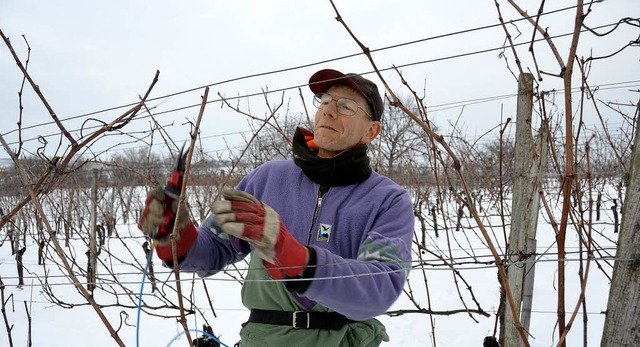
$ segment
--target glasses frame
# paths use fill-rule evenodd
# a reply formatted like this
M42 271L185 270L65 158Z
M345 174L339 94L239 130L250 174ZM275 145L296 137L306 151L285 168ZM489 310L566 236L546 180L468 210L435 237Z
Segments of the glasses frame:
M336 103L336 109L338 112L340 114L347 117L351 117L356 115L358 109L362 110L369 119L373 120L373 117L362 107L354 100L344 97L336 97L328 93L324 92L320 92L315 94L313 98L313 105L319 109L324 106L329 104L322 104L321 101L323 96L326 95L332 99L328 102L335 101ZM347 100L352 102L358 107L352 114L346 114L340 111L340 106L339 104L341 100Z

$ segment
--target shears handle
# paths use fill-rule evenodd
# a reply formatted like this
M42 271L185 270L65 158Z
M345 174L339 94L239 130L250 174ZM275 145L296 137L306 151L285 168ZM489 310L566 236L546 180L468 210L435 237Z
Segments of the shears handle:
M186 141L181 148L175 163L173 171L164 188L165 195L164 208L164 220L162 224L156 228L156 230L150 235L152 239L162 238L169 233L171 233L173 229L175 218L175 212L172 205L174 200L178 201L180 198L186 164L187 155L184 151Z
M165 187L165 193L170 197L174 199L179 199L183 182L184 173L186 168L186 163L188 151L186 153L184 150L186 143L185 141L182 146L178 155L171 177L169 178Z

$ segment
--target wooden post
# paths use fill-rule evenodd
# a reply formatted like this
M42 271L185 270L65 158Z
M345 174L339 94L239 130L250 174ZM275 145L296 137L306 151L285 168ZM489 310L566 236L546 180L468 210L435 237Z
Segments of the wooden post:
M526 331L528 331L530 327L532 303L533 299L534 278L535 272L535 263L534 265L535 256L527 258L531 261L526 263L525 268L523 288L522 309L520 318L521 324ZM537 242L535 238L527 238L527 251L529 255L535 253Z
M8 230L7 234L11 245L11 255L15 254L18 249L19 244L18 243L19 238L19 234L16 230L15 223L9 223Z
M528 73L520 76L518 87L518 95L516 119L515 162L514 170L511 227L508 243L509 261L516 262L507 268L507 278L512 294L518 316L520 316L525 274L527 267L522 263L516 263L521 260L527 260L529 252L527 247L528 239L531 245L535 245L535 237L539 207L539 195L540 177L542 172L538 167L539 155L547 151L537 150L533 142L531 127L533 92L533 75ZM519 347L524 345L519 334L510 310L505 309L502 314L500 336L500 346L505 347ZM538 148L545 148L546 142L539 140ZM532 281L529 285L533 285Z
M34 211L34 215L38 238L37 242L38 246L38 265L45 265L45 246L46 245L44 233L44 226L42 221L42 217Z
M617 249L609 295L601 346L605 347L612 346L638 346L640 342L640 301L639 297L640 287L640 236L640 126L637 122L633 149L632 160L625 200L623 205L622 222L619 232Z
M96 235L97 213L97 182L98 172L97 168L92 170L93 175L92 180L92 204L90 220L90 233L89 258L88 280L87 288L93 295L93 290L95 286L97 275L96 277L97 268L96 270L97 262L97 239Z
M16 261L18 277L18 287L22 287L24 284L24 273L23 256L26 250L26 246L16 252Z
M533 183L532 199L530 215L532 219L526 231L526 247L529 261L531 262L526 263L524 276L522 312L520 318L521 323L525 330L529 331L533 297L535 266L535 256L530 255L535 254L537 242L536 237L536 230L539 207L539 197L537 193L541 188L543 176L547 169L548 144L548 135L543 124L539 130L537 138L536 148L538 149L537 170L535 168L535 162L531 173L536 175L536 179Z

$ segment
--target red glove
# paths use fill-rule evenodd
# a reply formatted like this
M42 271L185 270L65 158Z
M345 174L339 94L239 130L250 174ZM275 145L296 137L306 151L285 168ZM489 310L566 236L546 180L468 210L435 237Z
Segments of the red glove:
M170 237L176 223L179 232L176 237L176 253L178 258L185 256L198 237L198 233L194 225L189 218L186 208L182 206L180 215L176 218L176 213L178 205L178 200L167 197L162 187L158 186L150 191L145 201L145 206L138 224L138 228L151 238L158 241L156 249L159 258L164 261L169 261L173 260L171 241Z
M308 250L291 235L281 221L277 212L248 193L232 189L225 189L222 194L226 200L215 201L211 207L216 216L216 220L226 233L246 241L253 246L257 254L261 258L269 276L274 279L282 279L285 275L289 277L296 277L301 276L308 261Z

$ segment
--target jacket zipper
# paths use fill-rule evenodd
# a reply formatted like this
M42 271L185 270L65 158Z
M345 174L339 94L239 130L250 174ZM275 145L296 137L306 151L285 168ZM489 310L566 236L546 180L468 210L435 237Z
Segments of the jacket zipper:
M319 189L317 202L312 221L311 228L309 231L308 241L307 242L307 246L310 246L312 241L314 228L317 221L318 215L324 198L328 192L329 190L329 186L327 186L321 185Z

